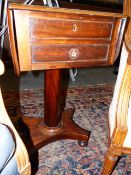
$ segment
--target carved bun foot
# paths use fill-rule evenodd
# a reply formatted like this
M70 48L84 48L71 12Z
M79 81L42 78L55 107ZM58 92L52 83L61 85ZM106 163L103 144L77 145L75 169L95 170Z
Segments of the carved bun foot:
M78 141L79 146L83 147L87 147L88 143L88 141Z

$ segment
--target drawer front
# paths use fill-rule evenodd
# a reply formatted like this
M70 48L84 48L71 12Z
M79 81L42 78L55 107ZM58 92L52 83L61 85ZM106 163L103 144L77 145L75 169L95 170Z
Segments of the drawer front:
M85 20L79 21L81 20L76 20L52 19L48 18L42 19L40 19L30 18L30 23L31 39L48 39L48 40L52 39L56 39L59 44L59 39L73 39L71 38L84 39L91 38L91 39L95 38L106 39L110 39L111 37L113 25L114 25L113 22L91 21Z
M32 63L57 62L65 62L65 64L69 61L86 61L90 60L91 61L95 60L96 62L100 60L106 61L107 56L108 52L108 45L96 45L98 46L90 45L53 45L47 45L43 46L43 45L41 46L33 46L31 47L31 51Z

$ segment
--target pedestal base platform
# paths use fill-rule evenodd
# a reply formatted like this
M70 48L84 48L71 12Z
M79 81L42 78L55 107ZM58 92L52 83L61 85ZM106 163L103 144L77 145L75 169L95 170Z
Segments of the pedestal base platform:
M74 111L73 109L67 109L67 110L63 112L61 122L58 127L49 127L45 126L43 118L38 118L24 117L22 118L24 123L25 123L28 128L29 133L31 141L34 147L38 149L51 142L63 139L74 139L79 141L85 142L85 145L87 145L90 133L90 131L85 130L76 125L72 119L72 118Z

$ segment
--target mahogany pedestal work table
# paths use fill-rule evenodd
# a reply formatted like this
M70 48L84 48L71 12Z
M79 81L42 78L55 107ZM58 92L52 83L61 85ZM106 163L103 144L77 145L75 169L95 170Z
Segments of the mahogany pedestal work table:
M121 14L86 11L56 8L52 8L36 6L31 6L16 4L10 4L8 8L8 22L10 43L13 61L16 73L19 75L21 71L45 70L45 83L44 92L45 90L44 105L45 112L44 119L23 117L24 121L29 128L32 141L36 148L40 148L44 145L57 140L64 139L75 139L79 141L82 146L88 145L87 144L90 132L83 129L78 126L73 122L72 117L74 112L73 109L68 109L62 113L60 108L61 74L61 69L67 68L80 67L105 66L113 64L119 53L126 22L126 17Z

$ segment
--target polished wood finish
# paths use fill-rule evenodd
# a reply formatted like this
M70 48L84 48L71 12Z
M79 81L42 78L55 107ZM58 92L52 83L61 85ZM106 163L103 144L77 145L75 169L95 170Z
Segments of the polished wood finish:
M115 13L117 12L122 13L122 6L121 4L121 8L118 4L115 9L113 4L109 8L110 3L107 3L103 8L103 6L100 2L97 6L93 4L93 5L91 4L95 1L90 1L90 3L87 2L89 1L85 1L89 4L88 5L82 4L82 1L79 2L81 3L74 3L74 0L73 3L68 3L70 2L58 0L59 4L61 8L70 8L79 9L98 11L98 10L101 11L115 12ZM5 35L4 50L3 54L2 59L5 64L6 67L8 68L12 68L13 64L12 63L12 59L10 51L9 41L9 37L7 32ZM43 5L43 1L41 0L36 0L33 2L33 6L34 4L37 5ZM25 1L23 0L8 0L9 4L11 2L22 3Z
M74 111L70 109L62 113L60 101L61 89L61 74L60 70L63 68L82 67L109 65L113 64L117 57L119 52L126 22L126 17L120 14L110 13L102 13L89 11L85 11L65 9L52 8L36 6L29 6L14 4L10 4L8 10L8 18L9 32L13 61L15 65L16 73L18 74L22 71L45 70L45 97L44 102L45 112L44 119L31 119L23 117L24 122L26 123L30 130L30 135L34 145L38 148L53 141L61 139L75 139L81 141L80 145L82 146L87 145L90 133L90 132L78 127L71 119Z
M45 145L54 141L55 141L63 139L73 139L83 141L87 145L90 133L89 131L85 131L85 130L81 128L73 122L72 117L74 110L72 109L67 109L67 110L63 112L61 120L58 126L56 127L48 127L47 125L43 125L43 119L39 119L27 117L23 117L23 119L25 123L29 127L30 133L30 137L32 138L33 144L34 144L36 148L41 148L41 145ZM30 146L29 144L29 149L31 149Z
M59 69L57 70L49 70L45 71L45 89L44 87L45 92L44 95L45 93L44 107L45 111L44 120L45 125L47 125L49 127L57 127L57 125L59 125L61 121L61 114L60 103L61 87L61 74ZM49 110L50 109L52 110Z
M9 26L13 59L17 70L17 72L22 71L40 70L47 69L55 69L77 67L87 67L105 65L112 65L118 56L124 31L126 21L126 17L120 14L112 13L87 11L83 11L77 10L52 8L36 6L32 6L16 5L14 4L9 6L8 12ZM17 51L12 49L17 46ZM15 33L10 33L15 29L16 29ZM17 52L17 56L15 53Z

